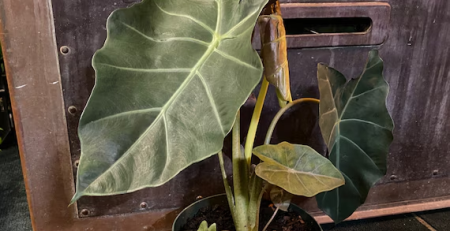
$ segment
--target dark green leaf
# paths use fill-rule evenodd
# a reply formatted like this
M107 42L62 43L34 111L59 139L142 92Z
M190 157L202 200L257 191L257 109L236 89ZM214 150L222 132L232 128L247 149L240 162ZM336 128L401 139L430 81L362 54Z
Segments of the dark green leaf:
M344 184L343 177L330 161L322 156L313 149L308 146L302 145L295 145L285 142L275 145L265 145L254 148L254 154L260 158L263 162L256 167L256 174L263 179L272 184L280 187L293 194L303 196L311 197L321 192L331 190Z
M388 85L383 78L383 62L379 57L377 51L372 51L363 74L358 79L353 79L347 83L345 77L337 71L324 65L319 65L318 70L319 89L321 97L320 108L320 126L324 140L330 151L330 160L344 175L346 183L345 185L329 192L322 193L317 196L318 206L336 222L340 222L352 214L365 200L372 185L376 183L386 172L388 150L393 138L392 132L393 128L393 122L386 108L386 100L388 92Z
M77 193L74 200L84 195L110 195L131 192L142 188L162 185L191 164L202 160L221 150L224 136L230 131L239 107L243 104L262 76L262 65L258 55L251 46L251 36L256 19L267 0L145 0L129 8L117 10L108 19L108 36L104 46L94 55L93 64L97 74L95 87L82 116L79 127L79 135L81 142L81 157L77 180Z

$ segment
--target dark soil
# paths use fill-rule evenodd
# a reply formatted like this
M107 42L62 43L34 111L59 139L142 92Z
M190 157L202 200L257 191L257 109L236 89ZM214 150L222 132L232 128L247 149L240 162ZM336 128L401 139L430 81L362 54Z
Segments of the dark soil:
M298 215L294 212L286 212L279 210L276 216L269 226L267 231L313 231L311 225L303 221L302 217ZM265 202L261 206L260 220L259 227L261 231L273 215L275 208L270 207Z
M228 206L215 206L213 207L203 208L191 219L182 227L181 231L196 231L202 222L206 220L209 225L216 223L217 227L217 231L235 231L233 220L230 212ZM267 230L268 231L313 231L311 227L299 216L293 212L287 212L279 211ZM268 221L272 216L275 209L269 206L269 203L263 202L261 206L260 221L260 231L264 228Z
M217 205L213 207L208 207L200 209L198 213L191 219L189 219L187 223L181 228L181 231L197 231L201 223L206 220L209 226L214 223L216 223L217 231L227 230L228 231L235 231L233 220L228 206L221 206Z

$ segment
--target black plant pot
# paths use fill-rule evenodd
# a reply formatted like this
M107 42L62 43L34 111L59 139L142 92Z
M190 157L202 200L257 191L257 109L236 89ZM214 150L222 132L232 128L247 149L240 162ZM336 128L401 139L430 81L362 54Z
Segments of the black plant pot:
M219 195L213 196L206 198L200 200L194 203L187 207L178 215L173 224L172 231L180 231L183 226L187 223L189 219L193 218L198 212L201 209L207 207L212 207L218 205L224 206L228 206L227 198L225 194L221 194ZM322 229L312 216L307 213L299 207L297 205L291 204L289 208L289 212L294 212L301 216L304 221L311 226L312 231L322 231Z

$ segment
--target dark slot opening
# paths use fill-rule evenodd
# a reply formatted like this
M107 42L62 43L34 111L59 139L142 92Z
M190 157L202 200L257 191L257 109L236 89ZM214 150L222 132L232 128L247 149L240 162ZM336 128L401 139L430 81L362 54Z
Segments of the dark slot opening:
M294 19L284 19L285 26L287 35L311 34L336 33L352 33L365 32L369 30L372 24L372 20L369 18L298 18Z

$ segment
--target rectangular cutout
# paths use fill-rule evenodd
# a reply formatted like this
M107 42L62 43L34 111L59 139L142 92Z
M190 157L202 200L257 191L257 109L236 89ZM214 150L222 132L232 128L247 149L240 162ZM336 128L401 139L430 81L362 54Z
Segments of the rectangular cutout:
M351 33L365 33L369 31L372 24L371 18L365 17L359 18L297 18L285 19L284 23L286 30L286 34L289 35L317 34L328 34Z
M388 3L380 2L363 2L355 3L352 2L348 3L291 3L281 4L281 8L287 34L287 48L294 48L333 47L340 46L362 46L379 45L385 42L388 37L391 7ZM253 44L256 49L260 49L259 29L257 25L255 35L253 40Z

